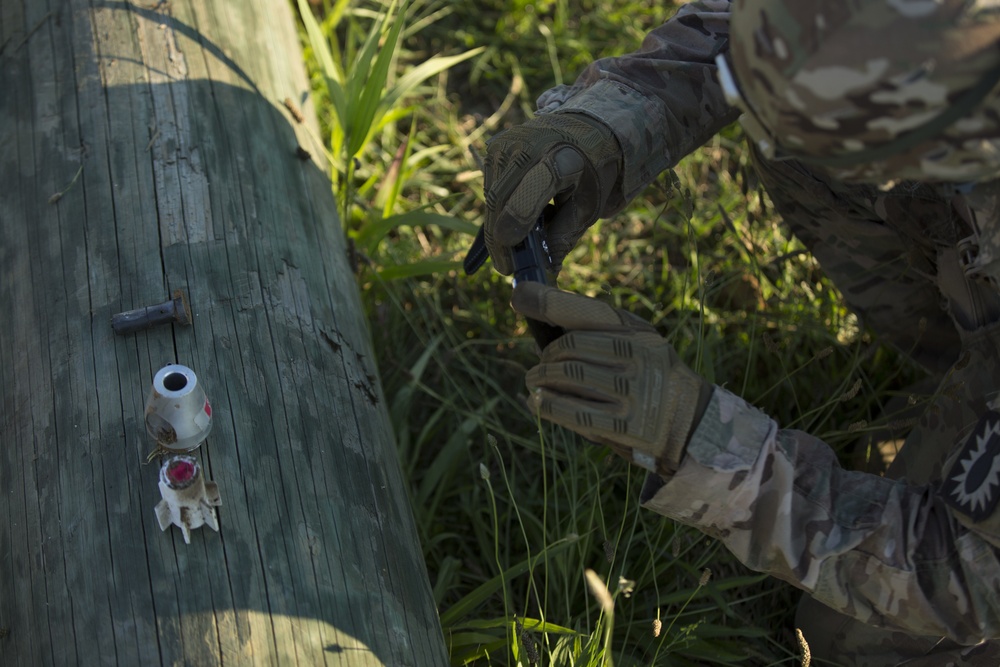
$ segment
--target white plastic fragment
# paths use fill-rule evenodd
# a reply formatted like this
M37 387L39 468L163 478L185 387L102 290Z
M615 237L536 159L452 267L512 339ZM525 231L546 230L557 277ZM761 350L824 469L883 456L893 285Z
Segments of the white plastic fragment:
M181 529L185 542L190 545L190 530L206 525L216 531L220 530L215 507L222 505L216 482L205 481L199 463L193 455L175 455L166 459L161 468L160 473L159 487L162 499L156 506L155 511L161 531L165 531L170 525L175 525Z
M174 452L187 452L196 448L207 438L212 426L212 409L204 391L200 385L194 372L188 367L176 363L162 368L156 373L145 411L145 421L147 432L164 448Z

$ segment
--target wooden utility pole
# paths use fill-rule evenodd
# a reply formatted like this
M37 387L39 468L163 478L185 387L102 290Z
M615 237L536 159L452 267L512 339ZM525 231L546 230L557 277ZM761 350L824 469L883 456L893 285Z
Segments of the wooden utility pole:
M194 665L231 664L442 665L447 659L353 275L349 267L328 178L307 151L319 154L306 128L316 125L291 9L285 0L0 0L0 548L0 662L4 665ZM198 527L187 545L175 526L162 532L155 516L159 467L143 423L145 402L156 370L172 362L193 368L213 404L213 429L195 456L221 493L220 532ZM194 317L191 326L167 325L123 336L113 334L110 318L119 312L166 301L175 290L185 291ZM282 104L286 98L305 112L305 126Z

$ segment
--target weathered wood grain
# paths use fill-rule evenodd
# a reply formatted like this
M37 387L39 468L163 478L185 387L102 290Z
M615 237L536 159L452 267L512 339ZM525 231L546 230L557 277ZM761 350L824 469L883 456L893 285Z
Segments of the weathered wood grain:
M445 665L445 650L399 467L357 293L323 165L296 157L298 144L319 155L307 133L281 104L291 97L315 124L290 7L284 0L180 0L142 5L112 0L0 0L0 347L0 663L5 665L328 664ZM219 534L201 527L186 546L178 530L160 531L155 518L158 467L145 461L153 445L143 430L143 406L155 371L172 361L193 367L214 404L214 431L196 454L222 493ZM193 327L159 328L126 337L114 336L109 321L114 313L163 301L174 289L186 290L194 315Z

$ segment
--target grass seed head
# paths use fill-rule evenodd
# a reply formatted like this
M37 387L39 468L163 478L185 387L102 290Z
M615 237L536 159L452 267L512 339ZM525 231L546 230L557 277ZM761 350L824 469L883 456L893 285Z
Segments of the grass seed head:
M796 637L797 637L802 655L801 667L809 667L811 663L811 654L809 646L801 630L801 629L796 628Z
M613 615L614 611L614 604L613 599L607 587L596 572L589 568L584 571L587 583L592 593L599 603L603 612L607 615Z
M856 397L860 390L862 385L862 381L859 377L848 391L841 395L840 400L841 402L845 402L851 400Z

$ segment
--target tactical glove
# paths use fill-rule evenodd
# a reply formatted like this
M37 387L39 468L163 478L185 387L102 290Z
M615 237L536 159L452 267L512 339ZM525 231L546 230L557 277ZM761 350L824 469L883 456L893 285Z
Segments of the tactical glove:
M555 113L540 116L496 136L488 144L484 168L484 176L487 212L483 228L486 246L497 270L506 276L513 272L509 250L525 237L550 201L555 201L555 213L546 223L546 238L554 269L558 270L563 259L590 225L595 222L607 205L618 180L623 159L620 147L611 130L602 123L583 114Z
M649 324L631 314L585 296L565 292L537 283L521 282L513 288L512 307L525 316L564 328L566 333L542 350L540 363L526 374L526 383L531 394L530 403L540 416L573 430L589 440L608 446L629 461L663 476L671 476L679 466L690 436L705 412L713 387L680 361L671 345Z

